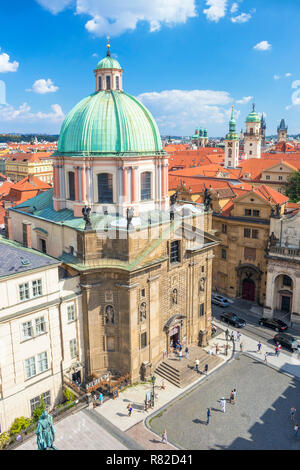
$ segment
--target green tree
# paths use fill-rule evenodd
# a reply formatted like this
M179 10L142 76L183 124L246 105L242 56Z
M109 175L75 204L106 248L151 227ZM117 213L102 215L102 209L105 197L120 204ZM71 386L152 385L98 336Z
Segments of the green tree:
M286 194L290 199L291 202L299 202L300 200L300 170L296 171L298 172L294 172L289 176L288 181L288 183L286 189Z
M35 421L38 421L40 418L43 412L46 408L46 406L44 400L43 394L42 393L40 400L40 406L33 411L33 417Z
M23 416L22 417L16 418L11 426L10 431L10 433L11 435L20 434L23 429L24 431L27 427L28 428L32 421L30 419Z

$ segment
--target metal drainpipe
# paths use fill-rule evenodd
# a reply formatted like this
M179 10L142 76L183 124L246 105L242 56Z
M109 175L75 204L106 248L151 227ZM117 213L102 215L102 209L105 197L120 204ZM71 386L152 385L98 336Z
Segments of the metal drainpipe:
M59 309L59 323L60 329L61 347L61 370L62 384L63 386L64 376L63 366L64 356L64 347L63 336L62 319L62 315L61 306L63 302L63 300L61 296L60 298L58 307Z

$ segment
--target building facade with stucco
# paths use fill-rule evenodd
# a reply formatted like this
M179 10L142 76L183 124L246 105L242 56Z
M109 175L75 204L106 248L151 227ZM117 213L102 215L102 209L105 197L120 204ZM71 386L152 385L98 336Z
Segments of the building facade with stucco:
M123 71L119 63L111 58L109 47L107 55L95 69L96 91L84 99L70 112L62 126L54 166L54 189L47 192L10 210L5 220L8 237L24 243L30 238L32 248L39 249L41 238L48 254L56 257L78 273L82 295L82 318L85 376L98 377L108 370L122 375L129 373L133 382L142 378L149 378L163 358L163 352L178 341L187 345L206 345L211 335L211 286L213 251L218 242L212 231L212 212L202 204L180 204L168 197L168 156L163 150L159 132L155 121L148 110L135 98L122 90Z

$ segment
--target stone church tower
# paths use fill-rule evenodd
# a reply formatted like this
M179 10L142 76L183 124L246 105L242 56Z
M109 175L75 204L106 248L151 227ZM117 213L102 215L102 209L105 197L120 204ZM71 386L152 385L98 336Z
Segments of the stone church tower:
M232 111L231 118L229 124L229 132L226 136L225 141L225 162L224 164L225 168L237 168L239 161L239 140L238 136L236 132L236 122L234 118L234 106L232 106Z
M244 135L244 152L247 158L261 158L261 119L259 115L255 110L255 104L253 104L253 108L251 113L248 116L246 120L246 131Z
M278 125L277 132L277 141L280 142L287 142L287 137L288 127L286 124L284 119L282 119L279 126Z
M168 351L172 342L180 341L184 345L206 345L211 334L211 289L213 248L219 244L212 230L212 214L209 204L176 204L176 196L170 201L168 193L168 155L164 152L159 131L153 116L138 100L123 90L123 70L119 63L111 57L108 46L107 56L99 62L95 70L95 92L85 98L70 111L61 128L54 168L54 189L42 194L11 210L6 220L8 237L23 242L24 222L32 248L39 249L40 237L44 239L47 253L61 260L68 271L81 274L79 288L82 294L84 358L83 376L100 376L108 370L131 375L131 382L150 377L163 357L163 351Z

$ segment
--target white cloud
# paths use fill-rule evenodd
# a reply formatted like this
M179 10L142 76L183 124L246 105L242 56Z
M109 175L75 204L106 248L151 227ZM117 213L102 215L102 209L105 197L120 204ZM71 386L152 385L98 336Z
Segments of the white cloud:
M19 64L17 61L10 62L10 56L6 53L2 52L4 53L0 54L0 73L12 72L16 72L18 70ZM0 50L1 52L1 47Z
M163 24L170 26L179 23L185 23L188 19L196 16L195 0L131 0L129 1L119 0L52 0L36 0L43 6L53 13L57 13L74 3L76 14L88 15L92 18L86 22L85 26L87 30L97 36L103 36L108 34L111 36L117 36L127 31L134 30L139 22L145 22L149 24L150 30L152 32L159 30Z
M274 76L274 80L279 80L280 78L280 76L275 74Z
M208 8L202 11L206 16L209 21L218 22L220 19L225 17L227 9L228 0L206 0L206 5L210 8Z
M150 92L140 94L137 98L143 102L153 114L157 122L162 133L166 133L173 132L179 135L191 135L195 128L200 125L207 127L210 125L222 124L227 121L231 110L224 108L233 101L229 93L224 91L202 90L167 90L159 92Z
M273 47L272 46L268 41L261 41L261 42L255 45L254 48L255 50L264 51L269 50Z
M246 104L250 102L253 98L253 96L247 96L249 97L244 97L241 99L236 101L237 104Z
M252 17L253 16L249 13L241 13L241 14L235 17L232 17L231 20L234 23L245 23L249 21Z
M32 89L28 89L25 91L32 91L39 94L43 94L56 92L59 88L56 86L54 86L54 84L52 80L50 79L44 80L46 79L40 79L35 81L32 87Z
M73 3L73 0L36 0L38 3L46 9L50 10L53 14L56 14L62 11L68 6Z
M292 104L288 106L286 106L287 111L288 110L295 106L300 106L300 80L294 80L291 87L294 91L295 90L292 94Z
M238 11L239 7L238 3L234 2L236 3L233 3L231 8L230 11L232 14L236 13Z
M286 72L285 77L290 77L293 75L291 73L287 73Z
M62 122L65 116L60 105L56 104L51 105L52 112L46 113L41 112L33 113L30 106L25 102L20 107L16 109L11 105L0 105L0 122L14 121L23 122L36 122L41 120L45 120L49 121L53 123L57 123Z

